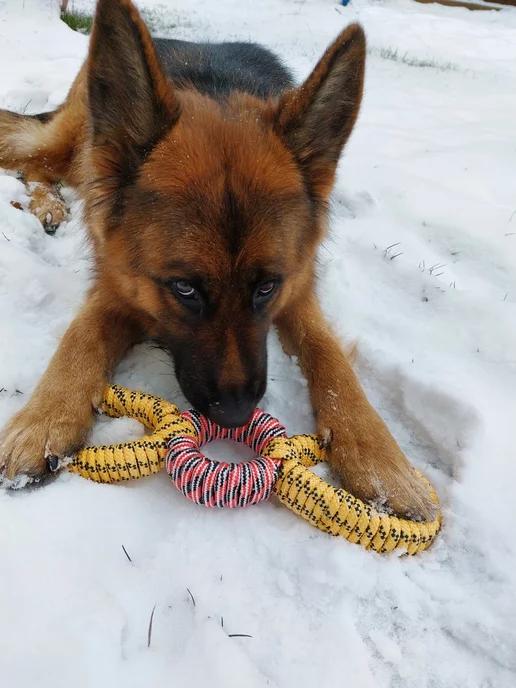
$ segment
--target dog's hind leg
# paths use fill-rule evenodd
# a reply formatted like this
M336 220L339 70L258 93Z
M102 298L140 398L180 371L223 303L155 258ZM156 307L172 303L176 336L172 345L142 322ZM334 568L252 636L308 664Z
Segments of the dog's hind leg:
M52 233L67 216L66 206L58 190L57 183L66 175L69 164L70 153L62 143L58 143L59 128L53 123L53 112L46 116L28 116L0 110L0 166L20 173L27 187L27 192L30 198L29 209L40 221L46 231Z
M66 216L66 206L58 190L58 183L62 182L77 186L80 182L77 159L84 133L85 109L82 96L83 90L82 70L73 86L67 99L63 106L54 112L37 115L24 115L0 109L0 167L20 172L27 185L28 194L31 198L29 209L41 222L47 231L52 231Z
M65 202L57 186L33 181L26 184L30 195L29 211L39 219L44 229L47 234L54 234L59 226L68 216L68 210Z
M30 198L29 207L30 212L38 218L47 234L54 234L58 227L68 217L68 210L64 199L60 192L59 185L54 183L50 183L36 174L27 174L24 178L28 194Z

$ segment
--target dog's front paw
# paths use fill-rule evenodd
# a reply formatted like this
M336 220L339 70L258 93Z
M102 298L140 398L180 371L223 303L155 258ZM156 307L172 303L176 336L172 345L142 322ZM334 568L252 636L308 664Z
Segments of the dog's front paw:
M410 518L416 520L432 520L436 517L437 508L431 497L428 486L417 474L400 449L379 417L356 426L349 423L335 424L331 429L331 442L329 448L329 462L342 481L344 487L354 495L374 505L380 510L388 510L399 516ZM328 430L327 424L320 431Z
M12 419L0 434L0 471L10 481L23 474L34 478L42 477L48 470L55 471L67 457L74 453L83 442L91 423L92 415L91 407L76 409L60 404L48 405L33 400Z

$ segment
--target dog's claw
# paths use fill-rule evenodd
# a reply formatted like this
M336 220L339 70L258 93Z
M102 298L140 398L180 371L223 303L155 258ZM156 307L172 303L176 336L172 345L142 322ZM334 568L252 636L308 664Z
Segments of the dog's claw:
M59 469L60 463L59 457L55 455L51 455L47 457L47 459L48 467L51 472L55 472Z
M47 235L53 236L56 232L59 226L58 224L53 224L51 225L46 225L44 226L44 230Z
M322 428L319 433L322 441L322 446L326 449L328 449L331 445L333 437L333 431L329 428Z
M48 235L54 235L59 227L59 223L53 222L53 217L52 213L48 212L45 217L43 224L44 231Z

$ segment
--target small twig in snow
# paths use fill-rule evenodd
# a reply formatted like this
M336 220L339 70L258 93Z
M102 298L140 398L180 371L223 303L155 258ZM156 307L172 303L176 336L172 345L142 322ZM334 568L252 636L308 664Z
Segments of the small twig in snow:
M153 624L153 620L156 607L156 603L151 612L148 629L147 640L147 647L149 648L151 644L152 632Z
M224 618L222 615L220 619L221 627L224 628Z
M398 256L403 255L403 252L401 251L391 256L389 256L389 258L391 261L398 257Z
M10 240L2 230L2 234L6 241L10 242Z
M388 256L388 252L393 248L400 245L401 242L396 242L388 246L384 249L384 257L387 258Z
M253 636L248 634L244 634L237 633L233 634L228 634L228 637L232 638L235 637L242 637L253 638Z
M131 558L126 549L124 545L122 544L121 546L126 556L130 563L133 563Z
M194 597L192 593L188 587L187 586L187 591L189 594L192 601L194 607L196 607L196 602Z
M432 265L428 270L429 274L432 276L439 276L443 274L443 272L436 273L435 271L443 268L447 265L445 264L440 264L439 263Z

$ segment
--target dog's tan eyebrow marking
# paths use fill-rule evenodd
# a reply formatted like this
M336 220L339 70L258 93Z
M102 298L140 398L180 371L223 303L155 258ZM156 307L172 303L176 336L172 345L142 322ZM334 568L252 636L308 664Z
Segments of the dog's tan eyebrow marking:
M164 267L166 271L174 272L178 270L181 271L183 270L189 272L194 272L200 275L200 271L192 265L192 263L185 261L176 260L165 263Z
M165 264L159 273L154 272L147 275L155 281L162 284L175 279L182 279L194 281L205 284L209 283L211 279L210 275L199 266L195 266L187 262L177 261L173 261Z

